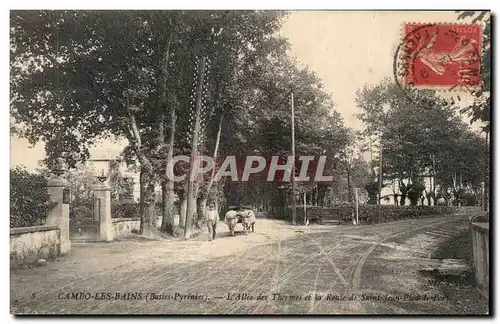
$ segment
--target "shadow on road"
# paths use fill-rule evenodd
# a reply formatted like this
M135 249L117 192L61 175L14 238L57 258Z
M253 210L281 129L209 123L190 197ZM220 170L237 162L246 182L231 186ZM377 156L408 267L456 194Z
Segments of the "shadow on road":
M110 244L78 247L69 256L40 268L11 270L11 312L16 313L82 314L322 314L463 313L462 309L456 308L456 301L445 300L438 303L417 301L397 302L372 302L358 303L347 301L305 300L305 296L313 294L338 296L363 293L376 295L415 293L441 294L439 290L407 263L388 262L381 258L381 252L393 249L392 244L380 245L377 240L402 230L414 228L414 221L370 227L336 227L320 232L297 233L271 220L263 229L245 236L240 230L234 238L226 231L219 232L216 241L205 240L149 242L119 242ZM142 293L140 300L59 299L60 294L70 292L107 293ZM172 298L177 295L208 295L207 301L187 299L180 301ZM227 300L228 294L246 293L255 297L251 300ZM360 291L353 291L356 276L361 276ZM161 300L145 300L148 293L163 296ZM283 299L272 300L272 296L278 292ZM407 249L404 241L394 246ZM266 300L255 300L259 295L268 296ZM360 262L361 256L366 256L365 261ZM31 298L33 292L37 292L36 298Z

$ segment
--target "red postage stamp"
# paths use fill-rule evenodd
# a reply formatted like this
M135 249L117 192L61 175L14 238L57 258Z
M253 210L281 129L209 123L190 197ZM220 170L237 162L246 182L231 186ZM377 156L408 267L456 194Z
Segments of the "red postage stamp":
M403 69L401 74L404 85L417 88L444 89L462 88L475 89L480 87L482 26L478 24L439 24L405 23L403 33L404 38L401 50L402 65Z

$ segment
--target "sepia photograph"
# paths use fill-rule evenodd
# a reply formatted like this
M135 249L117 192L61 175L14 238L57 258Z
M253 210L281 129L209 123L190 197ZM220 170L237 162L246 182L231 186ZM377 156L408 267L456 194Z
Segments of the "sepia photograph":
M490 218L492 198L491 133L491 12L487 10L402 11L392 10L58 10L9 10L10 236L10 315L30 315L492 315L490 284Z

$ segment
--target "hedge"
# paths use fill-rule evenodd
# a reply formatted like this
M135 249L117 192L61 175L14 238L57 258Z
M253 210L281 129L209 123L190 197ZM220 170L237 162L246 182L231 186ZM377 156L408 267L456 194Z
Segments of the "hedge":
M452 206L408 206L380 205L380 222L387 222L408 219L422 218L434 215L440 215L451 214L457 212L457 208ZM341 222L350 221L355 213L355 205L350 205L346 204L329 207L310 206L306 206L306 213L309 220L321 222L325 220L338 220ZM360 223L376 223L379 221L377 213L379 205L360 205L358 210ZM277 213L277 218L291 220L291 208L284 208ZM303 206L297 206L297 220L303 220Z
M139 211L140 213L140 204L136 202L117 202L111 204L111 212L112 218L135 218L140 216ZM155 203L155 215L158 216L162 215L161 203Z
M47 188L47 181L43 175L29 172L23 167L16 167L10 170L10 228L36 226L43 225L48 214L49 206L49 198Z
M112 203L111 206L111 212L112 218L132 218L139 217L139 203L131 202L127 202L125 203Z

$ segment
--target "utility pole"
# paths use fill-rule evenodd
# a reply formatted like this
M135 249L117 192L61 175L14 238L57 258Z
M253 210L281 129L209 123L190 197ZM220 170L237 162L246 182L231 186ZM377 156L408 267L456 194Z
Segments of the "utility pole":
M291 180L292 184L292 225L296 225L296 202L295 195L296 191L295 174L295 137L294 116L294 96L292 91L291 96L291 114L292 132L291 136L292 146L291 148L293 160L292 165L292 176Z
M380 223L381 205L381 195L383 176L382 172L383 160L382 154L383 149L382 138L382 133L380 136L380 141L379 166L379 170L378 189L378 204L377 213L378 223Z
M303 204L304 220L304 224L307 225L307 211L306 202L307 204L306 199L306 193L304 190L303 197Z
M431 187L433 196L432 195L433 203L434 207L436 204L437 199L436 198L436 191L435 193L436 187L436 177L435 156L433 155L432 154L433 172L433 178Z
M489 132L485 131L485 162L485 166L484 171L485 169L484 180L484 191L483 206L483 210L487 212L489 211L489 165L490 161L489 156L489 151L488 138Z
M359 225L359 188L355 188L355 194L356 210L356 225Z

